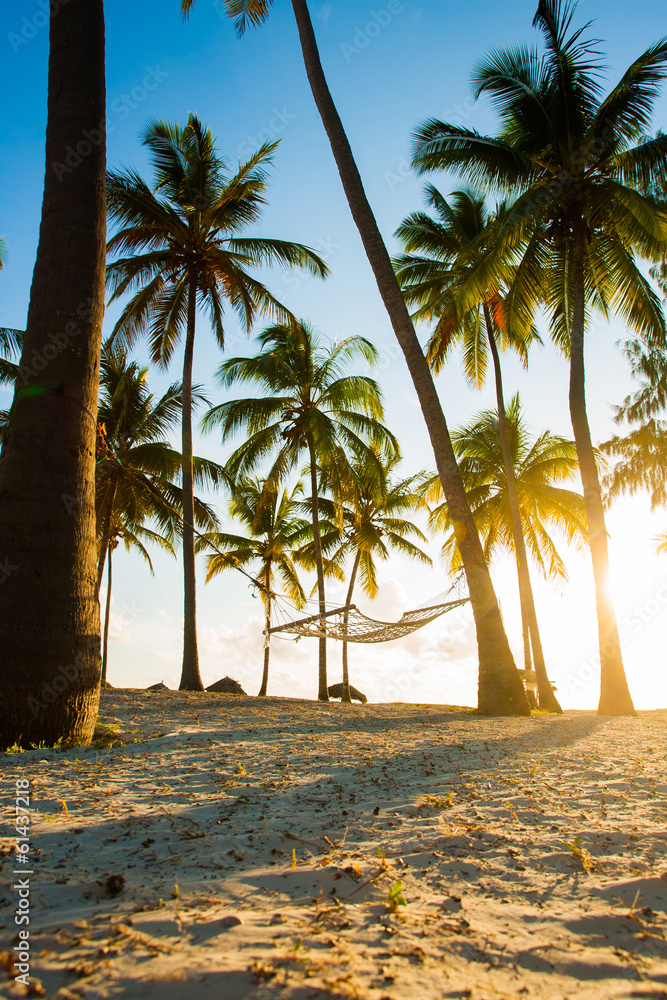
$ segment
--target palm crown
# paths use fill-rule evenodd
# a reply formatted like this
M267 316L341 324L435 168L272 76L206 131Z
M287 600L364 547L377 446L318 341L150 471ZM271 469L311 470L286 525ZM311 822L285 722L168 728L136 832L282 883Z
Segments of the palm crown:
M522 330L507 323L504 308L504 297L511 286L514 270L493 253L506 209L504 203L491 213L481 194L472 189L455 191L447 200L433 184L425 187L427 203L434 211L434 217L423 211L411 213L395 231L406 252L394 261L407 304L417 306L412 318L436 322L427 349L427 358L434 371L440 371L455 344L462 343L464 370L469 382L479 389L485 380L488 364L488 338L493 336L501 347L513 347L526 362L529 345L541 341L532 323ZM479 291L479 272L482 268L488 276L488 287L475 301L468 292L469 284ZM495 276L488 273L487 260L489 256L497 270Z
M258 561L265 612L264 667L259 697L267 695L269 669L271 612L276 571L284 592L295 607L300 608L305 602L305 596L291 554L296 541L306 528L306 522L298 516L299 504L297 498L302 488L300 483L289 493L286 489L268 488L262 482L248 478L240 480L234 485L229 510L231 516L246 527L248 535L244 536L223 532L217 532L207 536L215 545L219 552L209 555L207 581L226 569L243 567Z
M545 576L566 578L565 565L548 530L553 527L569 542L581 546L586 542L585 510L582 495L556 484L575 477L578 471L575 443L546 431L536 438L532 437L526 424L518 395L514 395L507 408L509 439L514 466L523 532L527 548L537 566ZM455 449L473 513L489 560L501 551L515 551L507 482L503 465L498 415L493 410L482 412L453 435ZM432 511L430 527L439 530L452 528L446 504L440 504ZM451 530L443 549L447 559L456 570L460 565L455 535ZM428 483L427 494L432 501L442 493L436 477Z
M202 306L207 310L217 342L224 344L224 299L228 300L244 326L250 327L258 314L288 319L291 315L248 270L268 263L304 267L323 278L328 268L313 251L299 244L276 239L243 237L243 230L260 219L266 203L267 171L277 144L265 144L230 177L221 158L217 155L210 132L192 114L184 128L160 121L147 128L143 142L149 149L156 176L155 191L133 170L109 174L107 196L110 216L120 229L109 242L109 253L122 255L107 267L112 301L133 289L137 289L115 326L111 339L122 338L129 344L148 328L152 359L167 365L186 324L191 284Z
M635 253L654 262L663 256L667 239L667 218L651 195L667 166L667 134L647 139L652 110L667 68L667 38L652 46L636 60L606 98L602 98L601 68L594 44L582 38L587 26L574 30L572 24L575 5L557 0L541 0L534 23L544 32L546 55L522 45L491 52L472 75L475 95L489 94L501 118L501 130L495 138L432 119L422 124L415 134L415 165L419 171L450 168L476 185L518 196L507 212L502 227L503 253L519 264L509 299L510 312L522 326L531 320L541 292L549 310L552 336L566 351L569 347L572 321L573 255L569 238L577 229L583 233L587 300L605 314L614 308L628 325L644 336L664 336L664 319L658 298L633 257ZM486 275L479 275L482 291Z

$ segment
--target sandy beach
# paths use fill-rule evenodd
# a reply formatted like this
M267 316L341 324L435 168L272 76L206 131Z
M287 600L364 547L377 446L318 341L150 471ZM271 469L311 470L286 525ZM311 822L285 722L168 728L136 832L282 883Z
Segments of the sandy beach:
M31 994L13 980L15 841L4 828L1 997L44 996L58 1000L123 998L253 1000L434 1000L445 997L603 1000L667 997L667 711L640 713L638 718L608 719L581 712L521 719L490 719L443 706L383 704L362 706L163 692L104 690L97 746L64 751L40 750L2 757L3 784L12 792L16 776L31 780Z

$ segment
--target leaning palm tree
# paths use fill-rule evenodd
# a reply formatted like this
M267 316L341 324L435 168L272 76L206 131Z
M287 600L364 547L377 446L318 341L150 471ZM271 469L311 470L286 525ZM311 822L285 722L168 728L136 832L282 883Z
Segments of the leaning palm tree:
M114 514L107 540L107 586L104 621L102 632L102 661L101 680L102 686L107 686L108 650L113 577L113 553L122 541L127 552L137 552L147 563L151 572L154 576L153 564L144 543L154 544L175 556L175 552L171 541L161 533L141 524L129 524L125 512L120 511Z
M568 0L540 0L534 23L542 32L547 50L544 55L523 46L493 51L474 72L475 94L488 94L500 113L502 129L496 138L435 120L425 121L416 132L414 162L419 170L448 169L476 184L518 196L505 219L498 253L520 258L508 310L525 320L534 310L536 291L541 290L549 314L552 337L570 357L570 411L582 477L595 582L601 665L600 714L633 714L634 710L623 666L615 611L607 587L609 564L607 535L601 491L586 409L584 353L585 330L591 307L606 315L615 310L631 329L647 340L665 342L665 321L660 302L636 260L661 261L667 246L667 216L653 196L667 165L667 134L646 139L659 88L667 70L667 39L662 39L639 56L607 96L602 97L600 53L572 24L576 5Z
M51 19L44 194L40 232L22 355L23 379L15 388L11 416L11 431L0 461L0 552L13 569L11 586L4 589L0 619L0 643L4 661L13 667L2 671L0 683L0 745L66 742L90 743L97 715L100 671L99 609L95 592L95 545L94 484L97 384L104 303L105 232L105 81L103 0L68 0ZM95 139L75 170L65 163L84 135Z
M317 499L324 519L322 543L325 574L344 580L346 562L352 560L345 603L346 607L352 604L355 586L359 574L364 593L373 600L378 594L376 559L387 561L391 550L427 565L432 565L431 559L412 539L427 544L427 539L418 526L400 515L414 512L425 506L418 490L423 480L422 474L400 479L393 474L400 459L396 456L380 461L380 476L375 462L371 466L364 455L351 461L350 473L345 482L342 507L328 496ZM348 612L343 613L344 637L342 641L342 702L351 702L349 677L347 632ZM309 543L301 547L295 557L306 566L314 565L313 544ZM313 507L311 497L306 505ZM322 485L328 482L325 474Z
M322 67L307 0L291 0L300 39L303 58L312 93L330 143L348 203L396 337L402 350L418 397L433 449L436 463L452 510L460 524L461 548L476 626L479 657L478 707L482 713L500 715L527 714L529 709L506 636L493 586L457 467L447 424L436 389L393 269L390 257L365 192L349 141L328 87ZM240 36L249 26L258 26L267 19L274 0L225 0L226 9ZM182 12L189 13L196 0L181 0Z
M265 460L271 459L271 467L265 478L266 498L283 483L306 454L311 488L314 556L317 573L319 614L324 616L326 610L324 573L319 524L318 491L318 465L341 484L350 478L346 455L353 451L377 466L378 458L371 444L386 455L397 454L398 447L394 438L381 423L383 412L381 392L376 382L366 375L348 374L349 364L357 359L372 365L377 359L377 351L367 339L357 336L348 338L327 349L310 326L302 321L295 325L270 327L259 335L260 353L253 357L236 357L223 363L218 373L221 384L227 388L240 382L254 384L267 395L225 402L210 409L204 419L204 429L220 426L223 441L240 431L247 437L226 463L232 477L247 477ZM319 700L328 700L326 656L326 638L319 639Z
M566 568L549 530L556 529L568 543L583 548L587 543L585 508L583 497L579 493L563 487L562 483L579 475L575 443L546 431L536 438L531 437L517 393L507 406L507 431L520 514L522 535L533 562L544 577L567 579ZM517 563L519 585L524 571L517 550L509 488L505 467L502 434L497 410L488 410L481 413L454 434L454 443L472 511L482 538L486 557L490 561L500 552L511 552ZM426 483L425 496L437 503L430 516L431 529L449 531L442 551L452 571L460 568L461 562L456 535L446 503L439 503L442 493L439 480L435 477ZM551 699L543 696L543 684L538 684L539 706L553 711Z
M155 175L153 189L133 170L108 175L109 214L119 228L108 244L109 253L124 255L110 263L107 273L113 301L133 289L134 293L115 327L110 339L131 344L138 335L148 332L152 361L167 368L181 339L185 335L182 388L184 623L184 638L181 689L203 690L199 667L196 624L195 547L193 525L192 416L192 376L197 314L202 307L207 311L218 345L224 346L224 306L227 301L247 329L258 316L272 315L283 321L292 317L250 271L266 264L305 268L322 277L327 273L326 265L311 249L295 243L243 235L248 226L259 221L266 203L267 171L277 144L264 145L231 177L217 153L211 132L192 114L185 127L158 121L147 127L142 142L148 149Z
M490 354L492 361L504 465L518 566L525 670L531 672L534 660L542 708L559 713L561 709L547 674L522 530L518 496L511 453L503 387L500 351L509 347L516 349L526 366L529 347L540 339L532 322L520 329L516 316L511 327L505 320L505 297L511 286L514 268L506 265L495 274L488 271L487 257L495 259L494 248L507 206L501 205L491 214L481 195L470 189L454 192L448 201L433 185L426 185L427 202L435 211L434 217L424 212L414 212L404 220L397 232L406 252L394 262L407 304L417 306L413 318L436 323L427 350L427 358L434 372L441 370L455 345L461 344L466 378L474 388L481 388L485 381ZM486 272L483 291L479 287L479 271Z
M210 533L203 537L202 542L213 543L218 551L209 554L206 582L226 569L243 567L259 562L257 579L263 586L261 591L265 614L263 671L259 697L267 696L269 670L271 617L275 583L277 574L286 595L296 608L304 607L305 597L291 554L295 541L304 531L307 522L298 517L299 504L296 498L303 491L300 483L290 492L271 487L267 490L264 483L250 479L242 479L234 486L229 508L230 514L248 529L248 536L219 532Z

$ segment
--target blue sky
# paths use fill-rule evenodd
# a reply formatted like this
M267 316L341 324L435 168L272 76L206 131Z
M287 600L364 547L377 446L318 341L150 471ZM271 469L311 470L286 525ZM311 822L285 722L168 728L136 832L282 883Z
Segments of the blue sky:
M387 421L403 442L406 472L434 464L410 383L349 214L303 70L289 2L278 0L269 23L238 41L216 2L200 0L184 24L177 0L111 0L107 4L109 165L148 168L137 134L154 117L183 121L191 110L207 121L232 166L266 139L281 139L262 233L303 241L324 253L333 273L328 282L266 274L273 292L330 338L357 333L369 336L381 350L380 378L387 400ZM473 103L469 88L470 70L489 48L519 40L538 41L531 25L536 0L500 5L489 0L465 5L442 0L348 0L331 3L310 2L325 69L381 227L388 240L404 215L420 206L423 180L410 175L407 167L410 131L426 116L458 120L480 131L494 130L494 117L485 102ZM2 175L0 231L10 246L10 265L0 276L0 325L24 327L39 226L43 177L48 41L43 0L25 0L3 5L0 15L0 80L4 96L0 148ZM179 668L180 566L156 555L156 579L124 552L116 558L111 683L176 682ZM359 687L375 698L403 697L449 702L475 699L474 648L469 620L463 614L459 625L432 625L408 644L364 648L357 653ZM650 537L662 526L660 516L650 515L644 498L621 503L610 516L622 620L653 600L660 611L645 613L641 628L627 625L626 657L636 697L654 700L653 652L664 624L659 587L667 566L655 557ZM572 583L560 593L551 586L537 585L549 656L565 702L581 708L595 704L595 667L586 667L595 651L593 592L586 560L572 555ZM202 669L206 683L231 672L254 690L260 674L261 615L242 578L233 574L199 590ZM583 0L578 17L597 20L592 33L603 40L611 81L656 38L664 19L664 0L640 0L630 8L620 0ZM520 390L532 425L569 434L566 362L549 346L534 355L527 375L509 358L505 364L508 391ZM601 440L610 432L610 409L630 388L624 361L614 345L624 332L614 324L595 327L588 349L589 401L594 435ZM438 563L432 572L393 561L383 568L381 597L368 609L377 615L395 616L444 590L448 583ZM296 647L283 643L276 657L273 693L315 693L315 650L306 640ZM490 390L475 394L466 388L455 362L438 381L447 417L452 427L492 400ZM502 563L495 572L507 626L518 653L519 639L512 565ZM201 319L194 375L208 385L221 357ZM243 353L252 348L230 315L228 352ZM199 449L217 458L224 455L214 437L198 440ZM655 128L666 126L667 98L663 95L657 109ZM154 377L156 392L177 375L177 369ZM430 177L446 194L457 185L447 177ZM337 679L339 653L332 648L332 681ZM110 309L106 323L109 330L117 311ZM662 704L667 703L667 688L658 688Z

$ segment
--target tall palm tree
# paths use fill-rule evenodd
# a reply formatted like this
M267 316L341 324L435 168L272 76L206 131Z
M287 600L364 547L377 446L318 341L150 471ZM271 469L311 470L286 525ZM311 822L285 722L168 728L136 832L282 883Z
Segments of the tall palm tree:
M520 330L515 315L512 327L506 322L504 297L511 286L513 268L506 266L488 277L481 290L476 273L487 268L485 257L492 256L506 206L501 204L492 215L483 198L471 189L454 192L449 201L432 185L426 185L427 201L435 211L435 218L424 212L413 213L403 221L396 233L407 252L394 261L407 303L418 307L413 318L436 322L427 350L428 361L436 373L440 371L455 344L462 343L465 374L469 383L479 389L484 384L490 353L492 360L503 457L519 576L525 670L531 672L534 660L541 705L544 709L559 713L561 709L548 677L539 630L522 527L506 414L500 356L500 349L514 347L526 365L530 344L541 341L532 322Z
M392 550L427 565L432 565L431 559L412 539L425 543L427 539L417 525L400 515L413 512L425 506L418 489L423 479L422 473L401 480L393 475L399 456L381 460L380 476L374 462L371 466L365 455L351 461L351 469L344 486L342 512L337 501L322 496L318 501L323 518L322 546L325 557L324 573L343 580L345 564L352 559L345 605L351 605L358 574L364 593L373 600L378 594L376 559L387 560ZM349 678L347 629L348 615L347 611L343 615L344 636L342 643L342 702L351 702ZM298 560L308 566L313 566L313 547L311 543L301 547L297 554ZM312 497L307 503L312 507Z
M155 174L153 189L133 170L108 175L109 214L119 228L107 247L111 254L125 254L111 263L107 272L113 300L136 288L111 336L131 344L138 335L148 331L152 360L166 368L185 333L182 388L183 397L182 418L183 489L184 642L181 690L203 690L199 667L196 624L195 548L193 523L192 414L192 373L198 309L206 308L218 345L224 346L224 306L226 300L248 329L258 316L271 315L286 321L291 315L250 272L264 263L306 268L316 275L326 276L326 265L313 251L301 245L280 240L242 236L248 226L258 221L266 204L267 172L276 144L264 145L230 177L217 153L211 132L192 114L185 127L157 121L147 127L144 138Z
M247 536L218 532L207 534L205 540L213 542L220 551L209 554L206 583L224 570L259 562L258 578L263 585L262 593L265 615L263 671L259 697L267 696L269 668L271 615L276 573L278 575L285 593L295 607L302 608L305 602L305 596L291 554L295 539L303 533L307 522L298 517L299 505L296 497L303 491L300 483L290 492L271 486L267 490L262 482L246 478L239 481L235 486L229 506L229 513L249 530Z
M534 563L545 577L565 579L567 575L563 561L550 534L550 529L555 528L569 543L584 548L587 542L584 498L579 493L565 488L560 484L579 475L575 443L546 431L535 439L530 435L517 393L509 402L506 414L508 439L521 521L521 535ZM499 551L510 551L516 560L520 586L523 570L522 559L518 556L509 487L505 467L502 433L497 410L488 410L480 413L454 434L454 444L473 513L484 544L485 555L490 562ZM458 569L462 563L446 502L438 504L431 513L430 525L433 529L450 531L442 551L452 570ZM443 492L435 476L426 485L426 497L439 502ZM543 685L538 676L539 707L553 712L552 699L543 695Z
M328 87L322 67L307 0L291 0L300 39L302 54L312 93L330 143L346 197L396 337L403 352L420 404L443 485L460 526L461 548L476 626L479 657L478 707L482 713L499 715L528 714L529 708L505 633L494 589L457 467L448 428L436 389L393 269L390 257L365 192L349 141ZM258 26L267 19L274 0L225 0L228 15L234 21L238 34L242 35L248 26ZM187 15L196 0L181 0L181 8Z
M180 382L172 385L158 401L149 390L146 368L128 359L124 348L107 349L102 353L98 417L100 432L96 473L96 510L98 545L98 594L102 581L106 557L113 534L112 526L132 531L152 520L171 544L182 532L182 490L177 481L181 474L182 457L166 439L174 429L181 414L182 394ZM217 486L228 481L223 469L212 461L194 456L193 475L198 485ZM209 531L218 526L212 507L193 497L194 525ZM207 401L195 385L192 394L195 403Z
M175 556L175 552L171 541L161 533L140 524L129 525L122 512L114 513L107 541L107 589L105 605L104 625L102 632L102 663L101 678L102 686L107 686L108 651L113 573L112 565L113 553L120 543L123 542L127 552L137 552L148 564L150 571L154 575L153 565L144 543L156 544L166 551Z
M381 393L377 383L367 376L347 374L348 365L357 358L371 365L377 360L377 353L370 341L358 336L348 338L326 349L312 328L302 321L288 326L276 325L265 330L259 335L260 353L253 357L236 357L223 363L218 373L221 384L227 388L239 382L255 384L267 395L225 402L209 410L204 419L203 428L221 427L223 441L241 430L247 437L226 463L232 477L246 477L270 456L272 465L265 479L265 496L280 486L306 454L311 488L314 556L317 573L319 613L324 616L326 610L324 572L319 526L318 467L335 471L337 482L344 482L350 475L344 457L352 451L367 457L370 463L377 465L378 458L368 445L374 444L388 456L398 451L397 442L381 423L383 412ZM319 700L328 700L326 657L326 638L319 638Z
M94 480L98 368L104 306L105 233L105 96L103 0L71 0L51 18L44 193L39 240L22 355L25 382L15 388L10 432L0 459L0 553L13 568L11 585L4 590L0 613L0 645L6 665L0 681L0 745L90 741L97 716L100 673L99 608L96 595L95 556ZM75 169L65 165L69 155L88 134L90 148Z
M518 196L504 222L505 244L498 249L521 258L510 298L510 310L523 317L533 311L536 291L542 289L554 340L570 355L570 411L584 489L595 584L601 666L600 714L620 715L634 712L622 661L616 616L608 587L608 545L601 491L586 409L584 347L587 317L591 308L617 312L632 330L649 340L665 341L665 321L660 302L638 265L636 257L658 262L664 256L667 239L667 217L652 195L667 165L667 134L647 139L652 113L667 66L667 39L662 39L639 56L607 96L602 97L600 54L573 24L575 4L567 0L540 0L534 23L543 33L546 54L521 46L493 51L474 72L475 94L488 94L499 112L503 128L496 138L435 120L424 122L416 132L414 162L419 170L452 169L472 183Z

